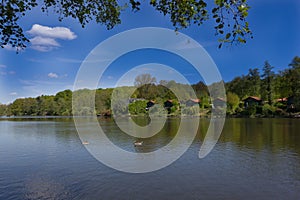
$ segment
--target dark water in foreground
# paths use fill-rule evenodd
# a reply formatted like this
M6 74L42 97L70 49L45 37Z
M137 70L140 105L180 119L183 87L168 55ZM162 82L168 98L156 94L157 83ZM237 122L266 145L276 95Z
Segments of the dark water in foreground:
M6 200L13 199L300 199L300 120L294 119L227 119L223 132L213 151L203 159L198 158L199 149L208 125L208 120L201 118L199 132L193 144L184 155L170 166L155 172L143 174L129 174L111 169L94 159L83 146L76 132L72 119L35 119L9 120L1 119L0 124L0 199ZM100 124L114 143L129 151L136 151L145 152L154 150L166 144L171 140L178 125L178 119L168 119L166 128L158 135L144 141L144 145L137 150L132 145L133 138L129 138L123 135L111 119L102 119Z

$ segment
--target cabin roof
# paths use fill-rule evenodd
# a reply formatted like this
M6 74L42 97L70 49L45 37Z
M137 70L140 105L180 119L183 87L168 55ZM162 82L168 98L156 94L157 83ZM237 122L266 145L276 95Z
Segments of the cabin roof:
M200 103L201 100L199 99L190 99L187 101L191 101L195 103Z
M288 101L288 98L285 97L283 98L276 99L276 102L284 102Z
M246 101L250 99L253 99L257 101L262 101L261 98L254 96L250 96L246 98L242 101Z
M218 100L219 101L225 102L227 101L223 98L219 97L215 99L214 100L214 101Z

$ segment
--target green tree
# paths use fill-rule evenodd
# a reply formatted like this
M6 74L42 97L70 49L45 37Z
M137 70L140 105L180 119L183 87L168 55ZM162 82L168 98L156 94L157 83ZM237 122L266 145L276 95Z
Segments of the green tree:
M128 110L129 108L129 112L131 115L146 114L147 101L136 101L130 104L129 105Z
M192 85L193 88L198 98L200 98L204 96L208 96L209 95L208 88L207 88L206 84L201 81L200 81L196 84Z
M95 105L97 113L98 114L103 114L107 113L111 111L110 109L111 105L111 95L113 91L113 89L97 89L96 92L95 101Z
M73 115L86 116L93 115L95 111L94 106L95 108L95 103L93 98L91 98L91 97L95 91L93 90L86 89L83 89L75 91L74 92L72 96L73 98L72 107L72 111Z
M138 87L138 97L142 98L151 99L156 96L156 92L155 85L154 85L156 82L156 78L151 76L151 74L140 74L142 75L138 75L135 79L134 85L137 87Z
M134 87L122 86L123 87L118 87L114 89L111 98L111 107L113 115L125 115L129 114L128 108L129 100L130 96L127 95L132 94L133 94L135 90L135 88Z
M246 90L245 84L245 80L246 82L245 76L240 76L242 77L236 77L231 81L227 83L226 84L226 90L236 94L242 99L243 98L247 95L246 94L245 88Z
M247 95L252 96L260 96L260 88L261 82L259 70L258 68L253 68L255 69L249 69L249 72L247 78L248 76L248 85L247 85L249 89L249 94Z
M289 65L292 68L290 69L289 70L289 80L291 84L292 95L300 96L300 57L296 56L297 57L294 57L292 61Z
M47 96L43 95L36 98L36 99L38 107L37 111L37 115L42 116L53 116L55 114L55 110L54 109L55 105L54 96Z
M234 112L236 109L237 108L238 108L240 100L237 94L230 92L228 92L227 95L227 108L230 112Z
M38 105L38 104L35 98L25 98L24 100L23 98L22 111L22 115L29 116L33 115L37 115Z
M5 116L7 113L6 114L7 106L5 105L0 103L0 116Z
M300 95L300 57L296 56L289 65L289 68L279 72L279 74L275 76L275 88L278 98L280 98Z
M120 1L114 0L51 0L15 0L11 1L3 1L0 5L0 27L1 47L8 45L21 49L25 48L29 41L26 37L22 28L19 23L25 15L29 15L32 9L36 7L40 7L42 12L53 12L58 15L58 20L61 21L65 18L73 18L79 22L83 27L91 21L105 25L107 29L111 29L121 23L121 12L130 6L134 12L139 11L142 3L146 3L145 1L135 0ZM249 24L246 20L248 13L249 7L246 0L215 0L213 5L211 11L208 11L208 1L202 0L150 0L149 3L155 10L170 18L170 20L176 30L186 28L192 24L201 25L211 16L215 21L215 26L216 34L221 35L219 42L221 47L223 43L245 43L248 36L252 34L249 28Z
M168 99L177 99L179 101L185 101L190 99L194 99L197 98L195 94L195 92L191 86L186 84L177 83L172 81L170 81L168 85L168 87L170 91L175 96L171 98Z
M59 92L55 95L54 100L56 104L55 105L55 115L59 115L66 116L72 115L72 91L70 90L64 90L66 91Z
M300 57L296 56L297 57L294 57L292 61L289 65L291 68L290 70L289 68L288 78L290 84L291 82L291 92L292 92L290 96L294 96L294 104L297 110L300 110Z
M267 117L273 116L276 110L277 109L273 106L268 104L266 104L262 106L262 114L265 116L269 116Z
M262 89L261 94L262 92L262 97L263 99L267 99L269 105L273 104L272 103L273 96L273 92L274 84L273 86L275 73L274 74L273 69L274 67L270 65L268 61L265 61L265 63L263 69L262 79L262 83L261 87Z
M221 98L226 99L226 94L224 94L223 88L225 85L224 81L219 81L221 82L215 82L208 86L210 92L210 96L213 98Z
M11 114L15 116L20 116L25 115L24 108L23 110L24 103L24 99L16 99L13 103L9 105L9 109Z

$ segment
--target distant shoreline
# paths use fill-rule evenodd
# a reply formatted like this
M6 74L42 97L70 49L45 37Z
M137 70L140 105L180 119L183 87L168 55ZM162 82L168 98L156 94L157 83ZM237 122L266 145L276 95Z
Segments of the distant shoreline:
M64 119L83 118L91 118L96 116L1 116L0 115L0 120L13 119ZM300 115L299 113L297 114L292 114L288 116L281 116L277 115L271 116L265 116L261 115L253 116L231 115L226 115L225 117L226 119L235 118L247 119L247 118L251 119L256 118L285 118L296 119L300 119ZM184 116L176 115L168 115L167 118L196 118L209 119L212 117L209 115L202 116L196 115L182 115ZM118 118L125 118L129 117L138 118L143 118L148 116L146 115L130 115L132 116L127 115L124 115L120 116L115 116ZM112 116L97 116L95 117L99 119L103 118L104 119L115 118ZM158 118L163 116L156 116Z

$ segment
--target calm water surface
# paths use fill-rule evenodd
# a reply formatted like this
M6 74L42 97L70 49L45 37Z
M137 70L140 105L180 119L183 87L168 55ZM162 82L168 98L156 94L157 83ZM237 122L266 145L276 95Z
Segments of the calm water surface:
M59 119L30 119L0 120L0 199L6 200L13 199L165 199L300 199L300 120L294 119L227 119L223 132L215 148L208 156L203 159L198 158L199 149L204 137L209 121L205 119L200 119L200 126L197 136L189 150L178 160L166 168L155 172L143 174L128 174L111 169L94 159L83 146L77 134L72 119L63 118ZM161 132L155 136L144 141L144 145L137 149L132 146L134 139L122 133L111 119L101 119L99 123L113 143L128 151L149 152L166 145L174 136L179 125L179 119L169 119ZM144 119L139 119L141 124Z

